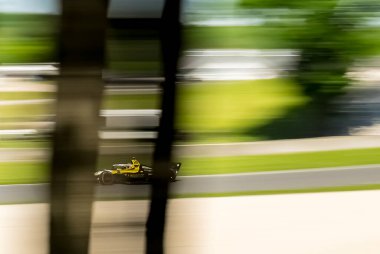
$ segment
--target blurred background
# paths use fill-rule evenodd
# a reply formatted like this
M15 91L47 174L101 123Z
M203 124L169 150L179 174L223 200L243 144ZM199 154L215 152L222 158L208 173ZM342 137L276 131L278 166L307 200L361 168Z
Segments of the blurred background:
M171 196L176 204L168 217L187 220L177 228L170 227L173 244L168 239L168 253L221 253L223 236L214 241L199 228L193 228L179 240L174 237L191 227L192 221L201 221L206 229L218 225L217 210L224 210L219 220L232 219L226 215L229 202L209 207L211 215L205 217L206 207L216 201L180 199L186 197L248 196L270 194L325 192L378 189L380 185L380 136L380 2L372 0L288 0L186 0L182 2L181 15L183 41L178 73L176 117L176 141L173 147L174 160L183 162L178 181L171 185ZM60 71L58 51L61 8L59 0L0 0L0 203L4 212L11 209L4 204L45 203L49 202L50 163L52 152L52 134L56 124L57 81ZM97 127L99 140L97 166L94 170L111 167L115 163L126 163L133 155L144 164L151 165L161 110L163 67L158 29L164 0L109 0L107 15L105 67L102 72L104 87L101 100L101 125ZM143 242L143 230L147 201L131 201L127 203L97 203L93 208L98 227L93 229L91 253L110 253L108 247L118 254L127 249L131 253L140 253ZM149 198L149 188L145 185L96 186L95 197L98 201L111 200L143 200ZM11 210L3 214L14 214L21 221L36 218L42 229L47 222L47 207L43 206L24 211L43 211L34 216L32 212L23 215ZM123 238L114 238L116 245L94 240L98 237L121 231L124 238L136 239L137 247L129 249L122 244ZM240 204L250 211L264 206L250 199ZM372 237L362 233L363 246L375 246ZM350 250L337 248L323 253L355 253L352 245ZM107 211L117 211L114 222L108 222ZM375 234L369 221L360 230ZM236 239L224 252L231 253L240 240ZM185 217L191 207L200 207L192 217ZM289 253L306 253L302 246L296 250L289 247ZM331 231L341 235L345 229L338 225ZM297 196L289 196L280 202L295 202ZM11 253L28 253L10 245ZM307 214L306 207L289 207ZM249 246L239 253L252 253ZM268 209L277 209L275 199ZM328 240L315 236L323 245ZM364 253L378 253L375 247ZM47 232L39 240L47 242ZM179 225L174 218L168 225ZM358 239L359 233L346 239ZM42 248L34 253L48 253ZM309 232L316 232L311 223Z

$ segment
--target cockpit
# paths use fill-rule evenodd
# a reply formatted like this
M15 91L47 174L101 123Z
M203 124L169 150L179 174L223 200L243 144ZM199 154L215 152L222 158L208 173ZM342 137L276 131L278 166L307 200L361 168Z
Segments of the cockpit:
M132 164L128 163L129 164L114 164L112 168L112 169L116 170L117 169L126 169L130 168Z

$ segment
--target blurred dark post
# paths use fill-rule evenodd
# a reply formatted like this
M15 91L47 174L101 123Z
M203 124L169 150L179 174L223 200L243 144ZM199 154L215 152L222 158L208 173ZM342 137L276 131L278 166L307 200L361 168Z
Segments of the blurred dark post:
M61 66L58 84L56 122L53 144L53 154L51 170L51 202L50 225L50 253L75 254L88 254L88 249L94 186L93 172L96 166L98 142L98 134L99 112L102 89L102 78L101 73L104 60L105 31L107 3L103 0L62 0L62 14L60 27L59 58Z
M155 170L155 175L152 182L151 191L151 199L150 208L146 228L146 253L150 254L155 253L159 254L164 252L163 244L164 240L165 219L169 185L169 169L172 156L172 146L174 139L175 96L176 92L176 75L181 43L180 6L180 0L166 0L165 3L161 21L160 35L162 55L164 63L164 76L165 80L163 84L162 112L159 129L158 136L155 147L153 167Z

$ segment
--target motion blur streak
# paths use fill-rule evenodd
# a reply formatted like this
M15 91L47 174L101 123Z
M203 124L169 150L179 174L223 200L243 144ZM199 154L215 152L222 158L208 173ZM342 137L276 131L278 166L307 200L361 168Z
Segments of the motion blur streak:
M0 0L0 253L11 254L73 254L144 253L148 211L149 184L113 184L112 175L108 185L95 185L94 171L111 168L115 163L126 164L133 157L156 170L167 162L181 162L178 178L170 184L170 197L204 197L203 199L169 199L168 206L165 249L168 254L212 253L307 254L379 254L380 248L375 243L379 235L379 191L357 191L380 189L380 1L373 0L184 0L182 6L171 13L176 21L162 19L164 0ZM330 193L256 196L225 198L226 195L307 192L330 191ZM151 212L152 217L160 217L152 228L162 232L165 226L163 213ZM177 106L166 104L168 83L178 85L170 98ZM157 163L157 154L166 152L164 163ZM60 134L52 149L53 133L56 128ZM80 253L66 250L78 243ZM150 230L151 239L159 240L158 234ZM52 154L55 158L54 171L50 170ZM182 38L174 31L181 25ZM173 159L169 154L173 136ZM154 152L157 138L162 145ZM51 238L61 239L61 245L54 243ZM155 254L161 246L150 249ZM357 192L335 193L340 190Z
M378 236L380 232L380 223L377 218L380 211L379 202L372 202L380 198L380 191L362 191L360 192L325 193L261 196L252 196L228 198L173 199L169 204L166 241L166 253L201 254L218 253L222 254L239 253L284 253L299 254L310 253L310 249L315 253L354 254L360 253L373 254L379 253ZM93 212L90 254L143 253L144 239L144 228L149 201L103 201L94 203ZM49 206L45 204L25 204L23 205L0 206L1 225L0 230L0 253L35 254L47 254L47 218ZM24 244L13 244L20 241Z

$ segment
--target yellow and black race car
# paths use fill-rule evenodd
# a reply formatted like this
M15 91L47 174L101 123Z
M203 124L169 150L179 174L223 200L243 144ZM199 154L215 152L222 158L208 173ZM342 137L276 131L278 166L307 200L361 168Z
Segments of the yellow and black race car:
M149 183L153 175L153 169L145 165L140 164L140 162L133 157L130 163L120 164L114 164L112 169L105 169L97 171L94 174L96 178L97 182L103 185L108 185L118 183L124 183L128 184L133 183ZM170 181L174 182L177 176L179 170L181 166L181 163L173 163L170 168Z

